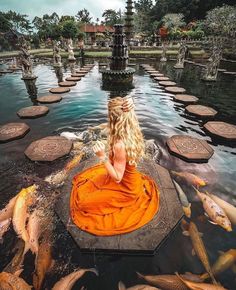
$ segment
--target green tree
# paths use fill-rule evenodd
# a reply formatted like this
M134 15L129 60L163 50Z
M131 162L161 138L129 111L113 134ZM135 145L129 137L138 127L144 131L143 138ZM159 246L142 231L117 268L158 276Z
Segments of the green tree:
M69 38L74 39L78 34L79 30L76 22L72 20L68 20L64 22L62 26L62 30L61 32L63 37L69 39Z
M0 12L0 32L5 32L9 31L12 27L12 25L8 19L6 17L4 12Z
M216 35L219 35L231 37L235 37L236 27L236 6L223 5L222 7L218 7L214 9L209 11L207 14L205 22L206 27L208 28L210 32Z
M136 33L141 33L139 32L145 33L152 34L153 22L151 18L151 14L153 7L153 5L152 0L137 0L139 1L135 2L135 8L136 12L134 18L134 28Z
M58 39L61 35L61 25L59 25L59 16L55 12L50 15L48 14L43 15L43 17L41 18L36 16L33 20L33 23L35 28L38 32L38 35L40 39L46 40L47 38Z
M3 28L1 25L1 29L6 30L8 26L9 28L25 34L27 33L31 33L32 29L32 27L31 23L28 19L28 16L24 14L17 13L11 10L7 11L9 12L1 12L1 18L0 20L2 24L3 22Z
M114 26L115 24L119 24L123 23L122 15L120 10L118 11L116 11L112 9L108 9L103 12L102 16L104 19L103 23L108 26Z
M91 23L92 17L91 18L90 13L87 9L83 9L79 11L78 12L75 17L76 17L77 21L80 22L87 23Z

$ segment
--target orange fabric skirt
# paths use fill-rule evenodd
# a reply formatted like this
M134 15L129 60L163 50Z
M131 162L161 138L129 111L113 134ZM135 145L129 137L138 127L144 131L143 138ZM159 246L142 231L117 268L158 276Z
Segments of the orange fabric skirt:
M143 226L153 219L159 208L159 191L157 186L151 178L137 171L135 167L131 166L127 163L123 178L120 183L116 183L108 174L104 165L96 165L80 173L73 178L73 186L70 201L71 216L74 223L81 229L95 235L102 236L108 236L121 234L133 231Z

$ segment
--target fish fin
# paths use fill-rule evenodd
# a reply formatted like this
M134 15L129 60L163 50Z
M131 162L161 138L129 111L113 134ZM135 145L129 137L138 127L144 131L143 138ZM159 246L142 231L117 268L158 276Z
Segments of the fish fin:
M208 220L208 222L214 225L218 225L218 224L210 220Z
M184 231L181 233L185 236L190 236L188 231Z
M209 217L209 216L205 211L204 214L208 219Z
M235 264L234 265L233 264L231 268L232 270L236 275L236 264Z
M25 269L20 269L16 271L15 270L14 275L15 275L19 277L23 271Z
M188 207L186 207L182 206L183 210L184 213L186 217L191 218L191 202Z
M205 235L201 232L198 232L200 237L203 237Z
M123 282L121 281L119 281L118 288L120 290L126 290L126 288Z
M24 252L23 252L22 256L23 258L28 251L29 251L31 247L31 243L29 242L25 242Z
M226 252L223 251L218 251L219 255L222 255Z
M144 279L144 275L140 274L142 273L136 272L137 276L142 279Z
M98 270L94 268L91 268L87 269L87 271L92 272L97 276L99 276Z
M193 257L194 256L196 255L196 254L194 249L193 248L191 252Z

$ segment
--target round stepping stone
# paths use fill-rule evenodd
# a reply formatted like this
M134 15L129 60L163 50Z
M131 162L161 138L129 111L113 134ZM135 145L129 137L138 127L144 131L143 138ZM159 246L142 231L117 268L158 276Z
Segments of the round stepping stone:
M13 140L22 138L30 131L30 127L27 124L23 123L7 123L7 124L0 126L0 143L3 143L8 142Z
M210 107L199 105L188 105L185 109L187 112L202 118L207 117L214 117L217 113L217 111Z
M81 78L79 77L68 77L67 76L66 81L71 81L76 82L81 80Z
M172 81L161 81L158 83L162 86L176 86L176 83Z
M64 87L58 87L56 88L51 88L49 91L49 92L57 94L60 94L70 92L70 88Z
M187 91L185 89L181 87L177 87L173 86L174 87L165 87L165 90L170 93L179 94L184 93Z
M199 99L196 97L191 95L181 94L177 94L174 96L174 100L178 102L189 104L195 103L198 102Z
M207 162L212 156L214 152L214 151L210 145L204 140L185 135L175 135L173 136L167 140L167 145L170 152L172 154L186 161L191 162Z
M70 81L63 81L65 82L60 82L58 83L60 87L69 87L77 85L76 84L76 82Z
M145 71L148 73L155 73L157 71L154 69L151 70L149 69Z
M17 115L21 118L37 118L45 115L49 112L49 108L45 106L29 106L31 107L27 107L20 109L17 113Z
M48 136L50 137L43 138L39 140L32 142L25 151L25 154L30 160L35 161L53 161L68 154L71 151L73 143L69 140L63 137L59 136Z
M217 121L208 121L204 126L205 129L210 133L215 136L231 141L236 141L236 126L225 122Z
M45 103L47 104L59 102L62 100L62 97L57 95L47 95L49 96L44 96L37 98L37 101L40 103Z
M79 73L87 73L91 70L89 69L81 69L81 70L77 72Z
M157 81L167 81L171 80L167 77L161 76L153 78Z

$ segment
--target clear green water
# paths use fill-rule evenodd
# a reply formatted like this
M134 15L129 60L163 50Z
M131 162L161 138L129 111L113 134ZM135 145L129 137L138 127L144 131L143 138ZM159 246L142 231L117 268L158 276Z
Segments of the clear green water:
M231 146L212 140L202 129L202 121L192 117L185 113L183 105L173 102L171 96L167 94L146 74L137 66L137 71L134 77L134 89L129 92L134 98L136 109L145 137L149 139L155 139L161 148L161 155L160 164L172 170L189 170L207 179L209 183L209 190L236 204L235 182L236 174L236 149ZM57 240L54 254L59 264L67 264L66 270L72 269L77 266L86 267L97 267L101 276L97 278L89 275L81 280L73 289L80 289L79 285L86 285L88 289L117 289L118 280L124 281L128 286L140 283L137 278L135 271L150 274L185 272L201 273L203 269L197 258L191 256L191 244L188 238L183 236L179 227L162 246L156 255L152 257L135 256L131 257L112 255L108 256L95 253L89 254L81 254L71 238L59 222L57 228ZM32 141L52 134L58 134L65 131L75 132L82 132L89 126L105 122L107 114L106 104L110 93L101 89L101 76L96 67L74 87L69 94L64 94L62 102L49 105L50 111L48 115L38 119L25 121L31 128L30 133L23 139L0 145L1 164L5 164L10 168L22 161L29 163L25 158L23 152ZM174 63L170 62L163 66L157 63L153 64L168 76L187 89L187 93L193 94L200 98L199 104L206 104L220 111L216 119L236 124L236 100L235 96L236 86L236 81L234 77L220 74L218 83L203 83L200 79L201 68L187 64L183 71L177 71L172 68ZM15 73L0 76L1 95L0 100L0 124L19 120L16 113L20 108L29 106L36 101L30 99L20 73ZM205 139L214 148L215 153L208 163L202 164L187 163L169 154L165 144L166 139L173 134L187 134ZM216 260L219 250L226 251L232 248L236 248L236 232L227 233L220 228L212 225L207 222L200 222L197 217L203 214L202 208L192 192L190 198L193 204L193 219L204 234L204 240L211 262ZM34 70L38 77L36 84L39 97L48 93L48 89L57 85L57 79L54 71L50 65L38 64ZM3 165L1 169L0 201L2 205L21 188L21 184L10 183L14 176L9 176ZM0 249L1 269L9 262L12 247L15 241L13 232L9 232ZM230 269L219 277L219 281L228 289L236 289L236 277ZM53 284L63 273L63 266L60 266L60 272L49 275L45 285L49 289ZM52 172L53 166L36 164L34 168L40 176L42 169ZM30 266L32 262L29 257L24 276L30 280ZM64 67L64 76L70 75L69 68Z

